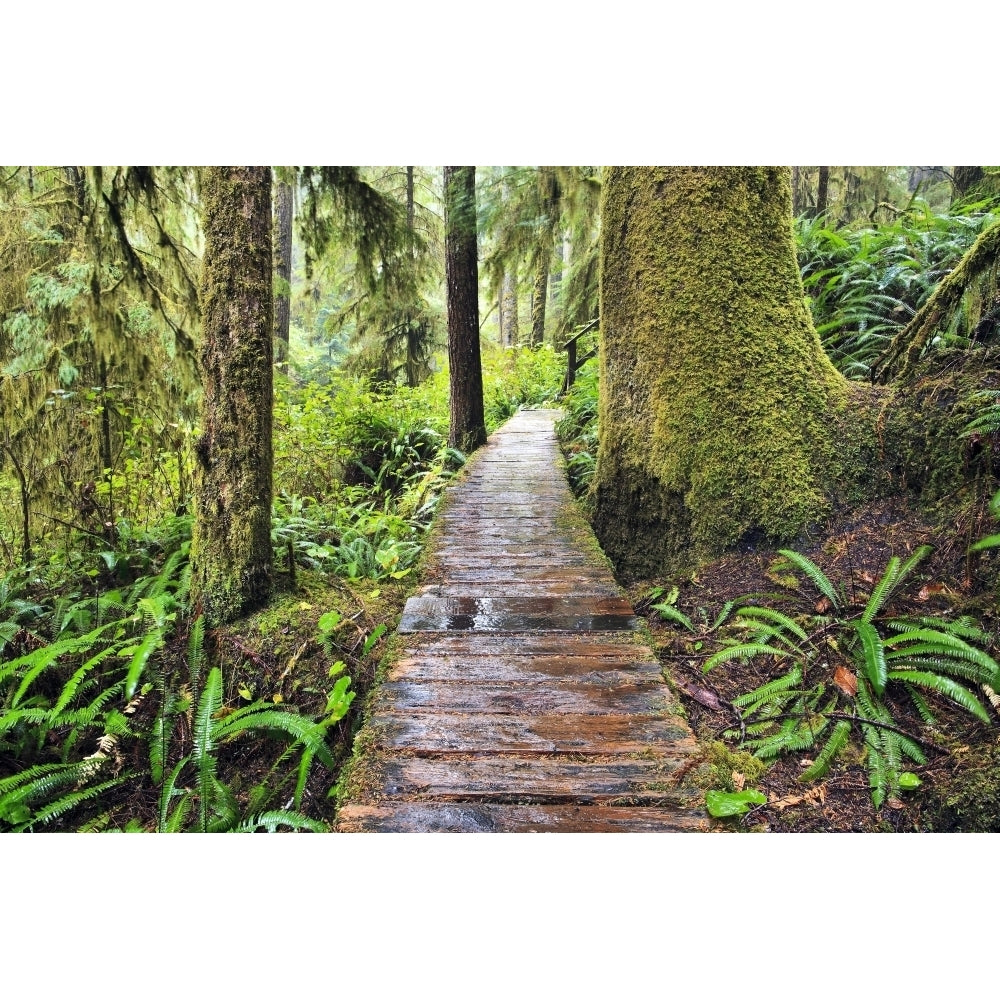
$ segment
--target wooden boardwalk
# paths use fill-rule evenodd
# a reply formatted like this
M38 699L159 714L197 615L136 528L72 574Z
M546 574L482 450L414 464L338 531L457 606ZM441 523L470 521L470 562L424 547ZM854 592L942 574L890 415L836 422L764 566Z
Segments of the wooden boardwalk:
M693 737L590 529L571 498L553 428L558 410L518 412L472 459L466 474L447 493L430 544L422 587L403 609L400 652L372 701L335 828L340 831L670 831L707 829L702 794L678 786L673 776L695 750Z

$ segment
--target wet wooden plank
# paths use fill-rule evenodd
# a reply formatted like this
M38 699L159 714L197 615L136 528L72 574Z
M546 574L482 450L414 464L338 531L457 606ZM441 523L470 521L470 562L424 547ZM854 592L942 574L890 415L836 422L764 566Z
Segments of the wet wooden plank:
M605 674L608 684L595 683L595 672L554 681L553 677L536 674L530 681L520 678L472 682L467 678L445 681L394 680L381 685L373 705L374 710L392 712L430 710L438 712L513 714L540 714L557 712L585 714L662 713L671 709L674 700L659 675L632 678L620 671L617 675Z
M452 634L430 633L409 636L406 644L407 656L433 657L438 655L477 656L501 656L508 655L550 657L581 656L619 662L658 662L650 649L643 643L634 641L631 634L614 633L606 634L578 634L556 635L551 634L521 635L456 633Z
M666 803L690 798L690 792L679 792L673 785L673 775L689 759L682 754L653 761L610 759L584 763L563 760L497 756L463 759L396 758L382 764L385 793L411 800L464 801L475 795L486 801L544 801L555 803L577 800L592 803L626 798L639 805L642 801Z
M455 681L470 684L498 682L521 683L556 683L565 678L574 678L597 685L616 685L639 679L649 682L662 683L662 669L659 664L646 661L632 662L626 659L608 660L597 657L519 657L500 658L488 656L468 657L438 657L423 658L406 657L393 664L388 674L389 679L395 681Z
M467 801L474 796L485 802L578 802L582 804L603 803L626 799L632 804L683 802L691 798L691 793L678 791L673 784L673 775L688 759L683 755L676 755L655 761L614 759L583 763L562 760L514 757L496 757L461 759L396 758L382 764L385 794L409 800Z
M707 826L702 792L675 789L673 777L697 749L652 651L642 642L639 624L604 560L596 556L590 528L572 503L553 430L553 412L519 415L474 457L462 478L446 492L425 567L423 585L406 606L400 628L406 642L370 704L360 800L343 804L336 829L347 831L561 831L694 830Z
M382 712L371 720L376 740L380 748L418 753L455 754L483 753L510 754L531 752L541 754L562 753L603 755L640 753L658 744L678 746L687 736L684 725L675 718L646 715L591 715L556 713L527 716L425 712Z
M602 833L633 832L702 832L708 829L707 815L693 803L688 809L664 809L653 807L616 807L600 805L510 805L486 803L413 803L404 801L397 804L360 805L351 803L339 812L337 828L342 832L581 832Z

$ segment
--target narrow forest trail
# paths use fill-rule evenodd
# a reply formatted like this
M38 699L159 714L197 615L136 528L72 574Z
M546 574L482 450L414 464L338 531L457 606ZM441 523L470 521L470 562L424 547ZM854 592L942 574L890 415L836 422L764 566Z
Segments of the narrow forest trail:
M558 410L518 412L472 459L467 474L447 494L430 544L422 588L403 609L400 650L372 703L335 828L340 831L671 831L707 829L702 794L676 786L673 777L695 751L694 739L628 604L569 490L554 428Z

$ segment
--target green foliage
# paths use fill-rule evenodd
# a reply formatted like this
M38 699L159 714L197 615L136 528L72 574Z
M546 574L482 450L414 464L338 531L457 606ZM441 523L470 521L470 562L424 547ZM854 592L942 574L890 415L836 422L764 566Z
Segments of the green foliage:
M924 305L942 278L955 267L980 234L995 220L996 215L981 211L934 215L923 202L914 200L892 220L874 228L869 222L833 229L825 218L801 216L796 223L799 261L803 282L817 330L830 359L847 377L866 380L892 340ZM936 347L953 342L943 337Z
M598 388L599 366L596 358L588 361L578 371L573 385L560 401L566 415L557 424L556 430L566 456L567 468L571 486L577 495L585 493L590 485L595 469L599 431L598 418Z
M0 753L17 759L21 769L3 780L8 808L0 818L0 830L6 821L16 830L49 823L134 776L120 776L122 757L118 744L138 739L130 715L154 686L150 681L150 661L163 647L177 616L187 551L186 544L166 560L158 575L138 579L131 587L84 599L61 598L46 612L41 605L21 602L18 616L30 613L40 619L38 630L14 639L28 650L0 665Z
M725 818L747 813L753 805L761 805L767 802L766 796L758 791L749 789L743 791L729 792L717 790L711 790L706 793L706 806L710 815L716 818Z
M782 562L772 567L772 575L798 571L823 597L812 610L796 616L742 599L736 603L724 647L704 661L706 672L731 661L761 658L784 672L732 701L741 716L741 728L727 731L726 738L737 738L762 761L820 746L812 764L800 777L804 782L823 777L854 731L864 740L874 806L914 785L912 776L904 778L903 758L926 763L919 739L908 734L895 716L896 696L908 696L925 722L934 718L922 690L944 698L986 724L990 718L972 687L987 685L995 690L1000 680L1000 666L986 650L992 639L968 618L899 618L887 614L891 599L931 550L922 545L904 560L893 556L863 603L832 582L815 563L795 551L781 550ZM789 589L801 590L798 580L788 579Z
M559 392L564 374L564 361L548 344L532 349L501 350L492 347L484 348L482 355L485 417L488 432L492 432L522 407L530 408L553 404Z

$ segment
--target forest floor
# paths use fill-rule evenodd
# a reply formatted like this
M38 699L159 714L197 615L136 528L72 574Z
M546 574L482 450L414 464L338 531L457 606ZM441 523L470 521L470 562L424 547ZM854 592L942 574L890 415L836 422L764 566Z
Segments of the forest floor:
M754 784L769 800L739 819L724 821L730 828L794 832L849 832L1000 829L1000 804L997 790L1000 758L996 725L987 726L938 697L932 700L938 725L926 728L909 699L893 703L894 717L902 729L921 738L928 762L912 768L922 785L900 798L889 798L879 811L873 807L863 752L842 753L823 780L804 785L797 777L811 762L808 751L779 758ZM988 630L997 628L995 592L990 585L988 556L971 565L960 537L981 538L981 514L947 532L936 532L920 512L899 498L872 503L830 523L823 534L795 548L818 564L836 586L842 583L852 605L862 606L893 555L904 558L925 543L936 547L892 598L888 611L895 617L974 615ZM706 757L725 752L720 741L737 717L730 701L788 669L756 658L744 663L731 659L705 674L700 665L721 645L706 623L698 636L671 625L650 608L659 598L650 594L653 582L634 583L627 592L638 613L646 617L655 640L655 648L677 689ZM792 616L823 611L822 596L809 585L793 592L781 578L776 549L762 548L725 555L678 584L676 608L696 622L712 622L727 602L751 594Z

